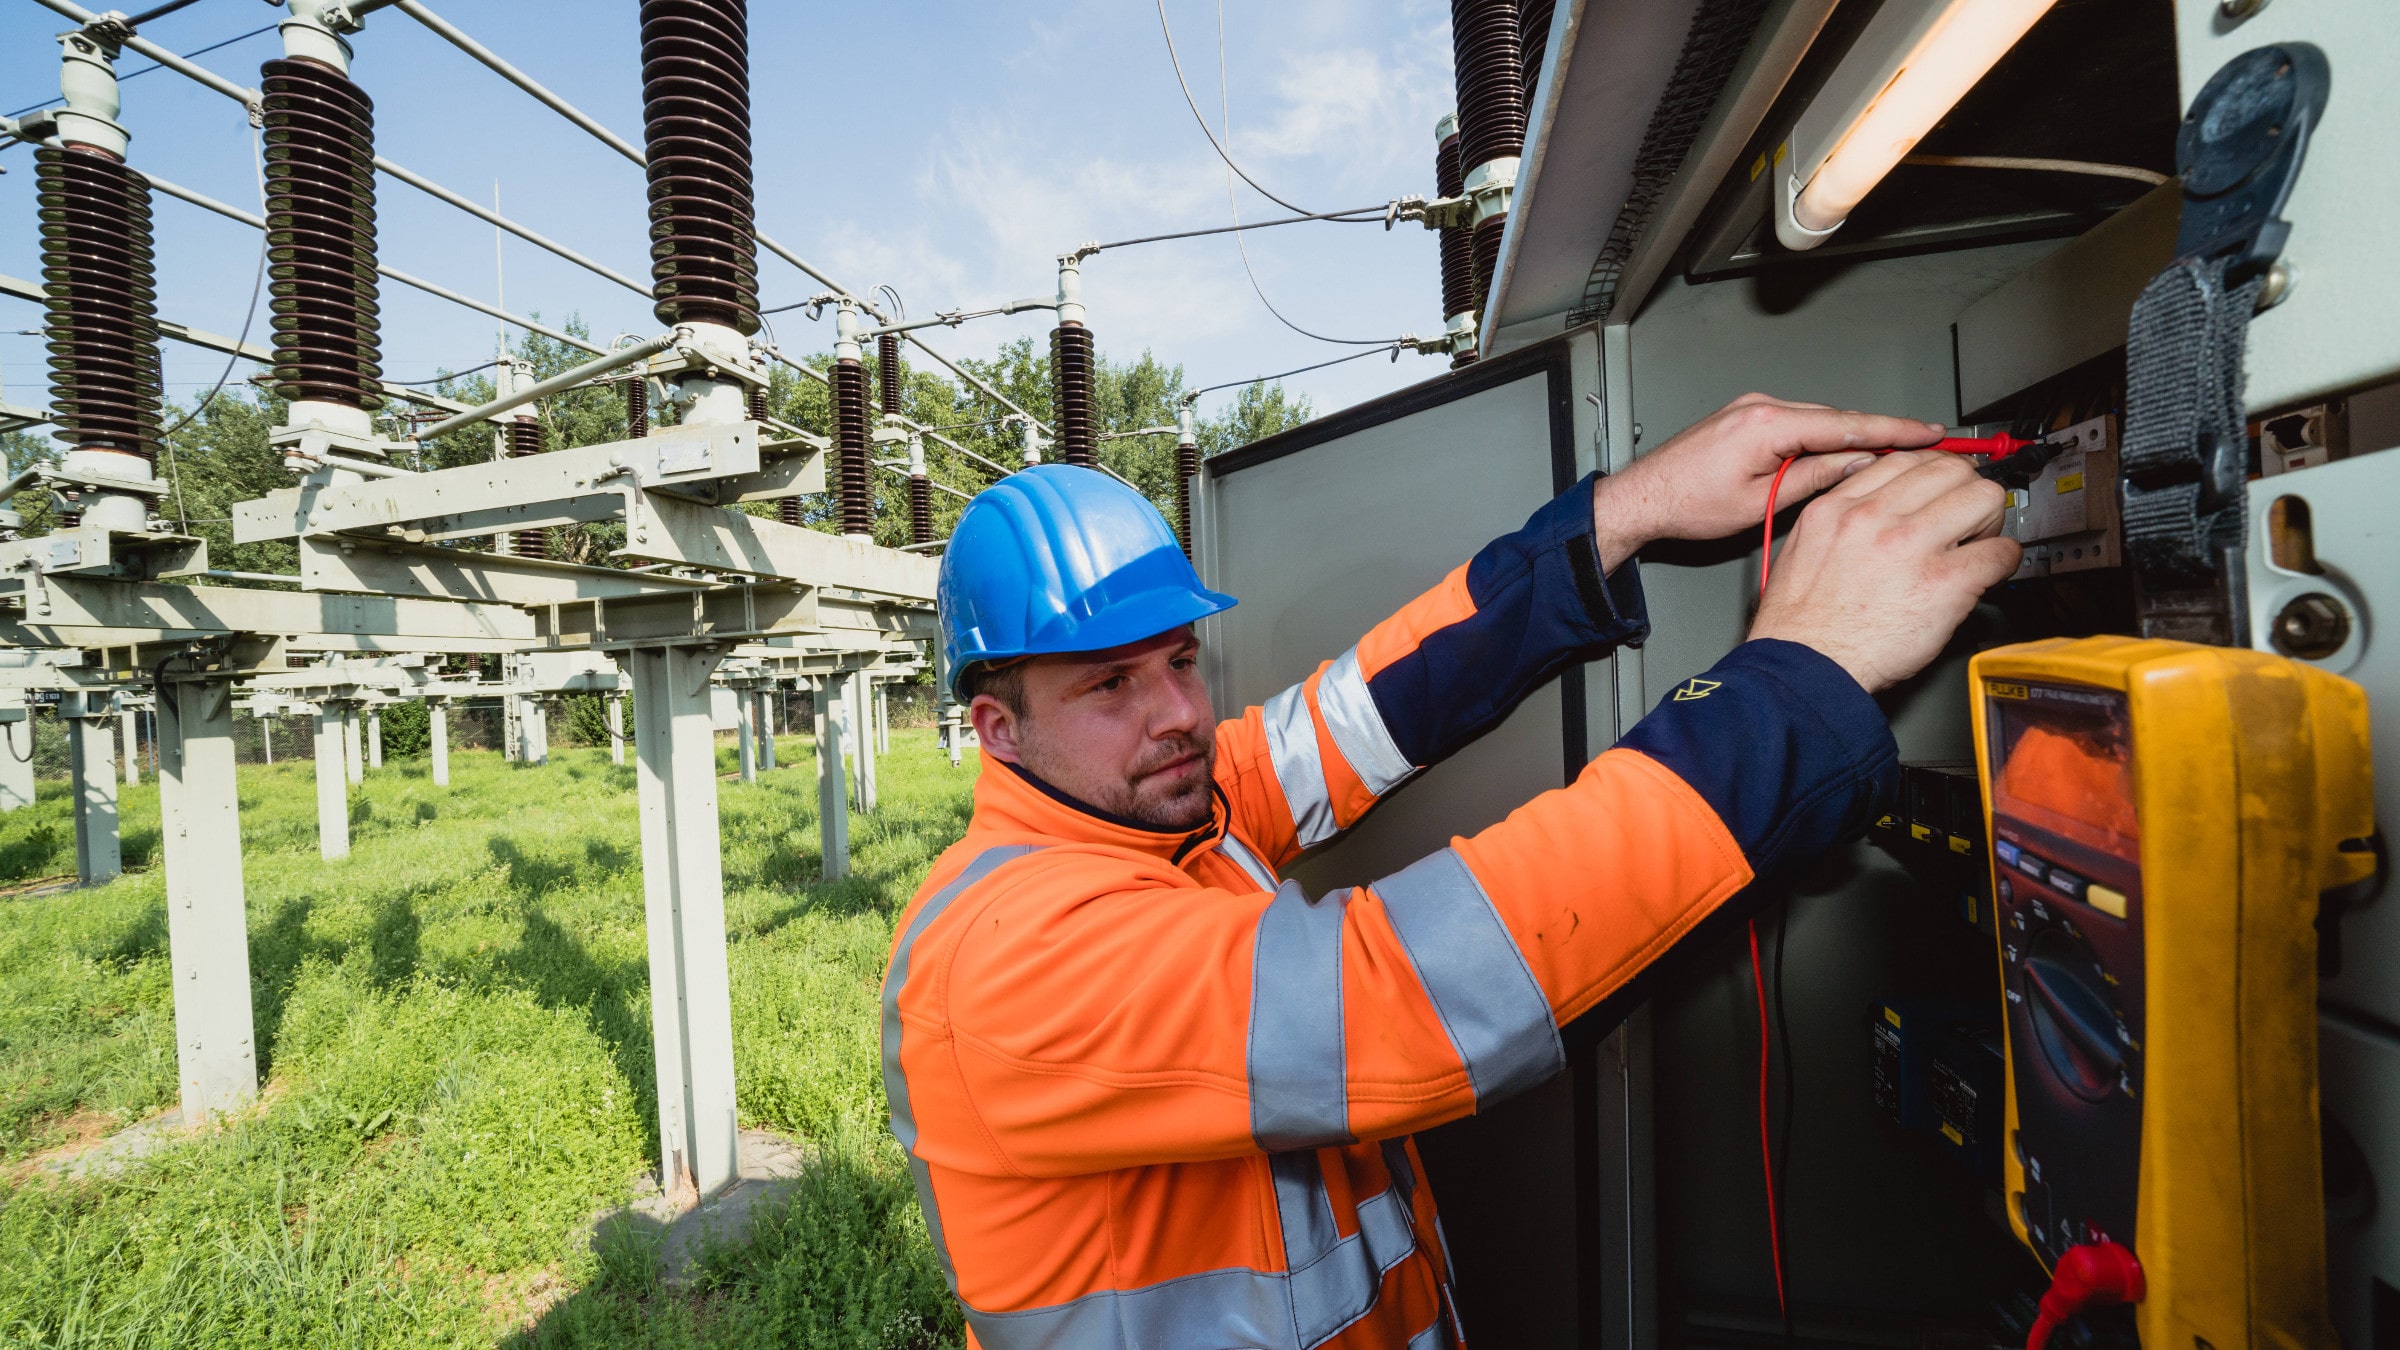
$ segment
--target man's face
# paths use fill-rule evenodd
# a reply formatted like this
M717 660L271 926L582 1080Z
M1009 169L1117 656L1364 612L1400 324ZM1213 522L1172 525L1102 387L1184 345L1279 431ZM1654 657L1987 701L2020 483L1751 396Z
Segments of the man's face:
M1019 765L1047 783L1101 810L1165 830L1188 830L1204 825L1211 816L1215 723L1207 690L1198 668L1199 642L1188 627L1106 651L1038 656L1022 664L1022 713L987 692L974 698L969 711L983 746L998 758Z

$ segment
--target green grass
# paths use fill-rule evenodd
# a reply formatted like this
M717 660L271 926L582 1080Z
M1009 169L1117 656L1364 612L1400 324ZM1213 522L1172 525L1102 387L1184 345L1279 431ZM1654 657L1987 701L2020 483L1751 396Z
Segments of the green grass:
M69 1180L35 1165L40 1156L174 1105L176 1070L155 786L123 791L126 877L94 890L0 899L0 1345L69 1346L935 1346L960 1338L901 1157L884 1128L877 1045L877 987L896 912L969 816L972 769L951 770L926 731L895 732L876 816L852 818L853 877L821 883L813 772L798 766L720 788L740 1115L812 1145L818 1161L785 1203L762 1216L749 1243L710 1254L694 1286L664 1290L638 1234L593 1254L586 1237L593 1216L625 1201L657 1152L634 773L593 750L559 751L545 768L519 769L490 754L454 754L452 787L432 788L423 762L389 765L352 792L352 858L328 865L316 856L313 765L243 766L240 790L262 1104L105 1179ZM63 783L45 783L36 806L0 817L0 881L72 871L73 832ZM808 764L806 741L784 738L786 766Z

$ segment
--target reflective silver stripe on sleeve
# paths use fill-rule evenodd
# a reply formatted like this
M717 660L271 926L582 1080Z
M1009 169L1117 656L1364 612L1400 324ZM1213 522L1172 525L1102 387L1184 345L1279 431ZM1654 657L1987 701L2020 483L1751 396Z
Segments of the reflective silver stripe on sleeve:
M1355 646L1333 662L1318 686L1317 709L1338 749L1366 788L1379 798L1410 778L1417 770L1396 745L1362 675Z
M1563 1048L1547 999L1482 886L1453 849L1443 849L1372 885L1470 1077L1479 1108L1542 1082L1564 1067Z
M1291 686L1267 701L1262 710L1271 762L1297 830L1299 846L1309 848L1332 837L1337 831L1312 717L1304 694L1305 682Z
M1221 838L1220 850L1264 891L1274 891L1279 883L1275 875L1258 856L1228 830Z
M1298 883L1286 881L1260 915L1256 932L1247 1060L1254 1139L1262 1150L1272 1153L1353 1141L1347 1129L1346 1054L1343 1023L1341 949L1347 890L1311 901Z
M928 1170L913 1149L919 1135L901 1062L902 1024L898 1009L899 995L907 980L914 941L960 894L1005 863L1036 851L1032 845L1009 845L986 850L971 861L952 882L922 904L895 948L882 991L881 1047L884 1083L893 1133L907 1153L931 1243L953 1297L959 1292L955 1269L948 1252Z

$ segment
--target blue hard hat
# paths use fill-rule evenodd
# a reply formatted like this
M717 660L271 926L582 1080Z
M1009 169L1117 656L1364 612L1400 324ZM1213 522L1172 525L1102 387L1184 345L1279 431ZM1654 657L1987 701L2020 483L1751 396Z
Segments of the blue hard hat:
M1204 588L1164 517L1141 493L1104 473L1078 466L1046 463L1017 472L979 493L957 521L941 565L937 592L945 662L954 695L970 664L1033 655L1110 649L1180 627L1234 606L1234 598Z

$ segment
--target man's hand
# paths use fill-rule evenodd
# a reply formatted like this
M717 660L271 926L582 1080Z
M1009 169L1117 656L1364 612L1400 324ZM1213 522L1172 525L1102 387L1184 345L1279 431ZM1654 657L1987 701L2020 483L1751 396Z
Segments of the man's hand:
M1801 503L1874 458L1868 451L1929 445L1945 434L1941 426L1911 419L1835 410L1824 405L1790 402L1753 392L1691 426L1620 472L1601 481L1595 494L1596 541L1604 570L1611 571L1645 544L1658 539L1716 539L1762 523L1769 484L1786 459L1805 455L1785 476L1777 506Z
M1769 585L1749 634L1809 645L1845 668L1870 693L1914 675L1932 661L1984 591L2016 571L2022 550L2016 542L1997 535L2007 494L1961 457L1944 453L1895 453L1842 480L1804 510L1771 568Z

